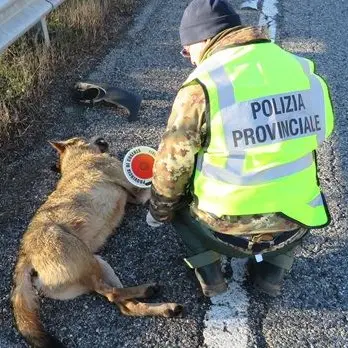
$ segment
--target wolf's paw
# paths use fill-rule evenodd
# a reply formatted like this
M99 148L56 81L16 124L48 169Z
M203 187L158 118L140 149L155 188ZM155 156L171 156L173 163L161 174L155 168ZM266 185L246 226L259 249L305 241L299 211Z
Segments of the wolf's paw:
M161 292L161 286L157 283L152 283L154 284L149 284L148 287L145 292L145 297L148 298L154 297L159 295Z
M164 316L169 318L170 317L176 317L180 315L183 312L184 308L182 305L173 303L174 304L167 304L170 306L164 312Z

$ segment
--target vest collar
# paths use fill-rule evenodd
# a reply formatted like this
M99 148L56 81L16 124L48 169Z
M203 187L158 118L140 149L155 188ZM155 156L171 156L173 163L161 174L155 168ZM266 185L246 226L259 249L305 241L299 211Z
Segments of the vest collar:
M270 42L265 30L263 27L248 27L238 26L238 27L227 29L223 31L208 41L207 45L204 51L203 51L200 63L213 54L218 51L219 51L225 47L249 44L259 42Z

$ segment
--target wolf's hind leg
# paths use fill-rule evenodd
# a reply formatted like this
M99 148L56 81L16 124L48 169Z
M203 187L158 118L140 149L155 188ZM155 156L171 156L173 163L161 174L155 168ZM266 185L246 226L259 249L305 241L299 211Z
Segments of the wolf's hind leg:
M105 296L112 302L118 298L122 299L145 298L152 297L159 293L160 289L159 285L156 283L150 283L137 286L124 288L121 282L110 265L98 255L94 255L101 268L101 273L103 281L94 283L95 287L95 291Z
M125 300L117 303L122 313L129 316L154 316L171 317L175 317L181 314L183 310L183 306L179 304L175 303L145 303L139 302L135 300Z
M181 305L174 303L157 303L153 304L143 303L136 301L135 298L144 298L151 297L159 292L159 287L156 283L152 284L146 284L138 286L126 288L123 288L122 284L112 268L108 263L99 256L95 255L95 257L99 264L101 269L101 273L103 281L94 280L95 291L108 298L109 301L117 304L123 314L131 316L156 316L173 317L178 315L182 312L183 308Z
M119 288L113 287L101 280L96 280L94 283L94 291L106 297L111 302L117 303L124 300L140 298L147 298L152 297L158 293L159 293L160 287L155 283L146 284L132 287L123 288Z
M98 255L94 255L100 266L102 271L102 275L105 282L113 287L122 288L123 288L123 286L120 280L113 269L112 268L104 259Z
M148 284L133 287L123 288L116 288L109 285L100 280L96 280L94 287L94 291L106 297L111 302L115 303L120 309L123 314L131 316L157 316L172 317L177 316L182 312L183 308L181 305L174 303L145 303L139 302L134 298L144 298L152 296L154 292L158 292L158 285Z

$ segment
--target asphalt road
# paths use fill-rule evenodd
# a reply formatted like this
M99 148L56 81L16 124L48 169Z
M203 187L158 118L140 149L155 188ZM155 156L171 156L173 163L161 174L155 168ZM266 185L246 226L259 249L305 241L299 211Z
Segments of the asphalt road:
M318 157L321 183L329 205L332 217L332 224L324 229L313 231L298 256L297 261L285 285L286 289L281 297L275 301L268 302L261 308L255 305L254 314L263 308L261 324L264 345L272 347L348 347L348 293L347 192L348 156L347 138L348 134L347 119L347 71L348 39L346 33L347 28L348 2L341 0L294 0L280 2L280 15L278 21L277 41L285 48L297 54L315 60L317 72L326 79L331 88L331 95L336 115L336 132L320 151Z
M336 132L320 151L319 156L321 180L334 220L328 228L314 231L304 244L304 249L300 251L292 272L287 279L282 296L275 300L258 295L249 285L247 280L239 284L247 294L248 304L247 324L249 328L248 347L348 347L348 329L347 212L346 183L348 165L346 132L348 132L346 110L348 38L345 32L348 3L340 0L297 0L287 1L281 0L279 7L280 14L277 18L277 41L287 49L315 60L318 72L326 78L331 87L336 113ZM204 317L211 303L202 297L192 273L183 263L184 250L170 226L153 230L145 224L146 208L129 206L126 218L117 232L100 253L109 262L126 286L154 280L165 285L161 300L177 301L185 305L185 317L173 319L149 318L130 318L120 315L117 309L97 295L87 295L71 301L52 301L45 298L42 302L41 311L45 327L69 347L179 347L185 348L204 347ZM91 69L90 79L107 82L140 93L144 98L140 121L130 125L122 111L100 106L86 109L66 101L51 104L62 110L62 116L47 133L47 139L62 139L77 135L89 136L102 135L111 143L112 152L122 158L126 151L136 145L157 146L177 90L192 68L179 54L180 48L177 30L182 13L188 1L168 0L146 0L131 28L107 55L100 66ZM0 277L0 348L25 347L24 343L13 328L9 302L10 280L20 237L34 212L53 189L58 177L49 169L55 158L55 153L44 140L30 153L23 149L21 158L5 168L0 168ZM243 17L247 23L258 23L258 13L244 10ZM233 5L240 5L241 1L232 1Z

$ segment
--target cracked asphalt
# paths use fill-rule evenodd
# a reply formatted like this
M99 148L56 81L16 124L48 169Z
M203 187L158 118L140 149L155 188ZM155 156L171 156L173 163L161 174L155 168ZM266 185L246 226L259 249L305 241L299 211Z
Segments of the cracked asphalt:
M328 81L336 113L336 132L319 152L320 177L332 215L332 224L324 229L312 231L297 256L297 260L280 297L274 300L256 293L246 281L243 285L249 297L248 324L252 333L248 347L348 347L347 192L348 145L347 108L347 73L348 39L345 32L348 3L342 0L296 0L288 1L280 0L276 41L291 51L315 60L318 72ZM180 49L178 27L182 13L189 0L147 0L137 14L133 24L98 67L91 67L89 79L106 82L141 94L144 99L139 122L127 123L125 112L109 107L98 106L86 108L55 96L51 106L61 113L61 117L46 133L46 138L37 140L34 146L23 147L16 161L0 168L0 276L0 348L26 347L24 343L13 327L9 301L11 277L20 238L35 211L53 189L59 176L49 170L56 156L45 140L60 139L78 135L86 136L103 135L111 144L112 153L121 157L132 147L139 145L157 146L178 88L192 69L179 54ZM145 224L146 207L128 206L125 220L100 253L111 264L126 286L155 280L160 282L164 288L159 300L180 302L185 305L185 316L174 319L150 318L131 318L120 315L117 309L97 295L85 295L71 301L41 300L42 318L46 328L69 347L178 347L182 348L205 347L203 336L203 319L210 302L202 296L192 273L183 263L184 250L170 226L153 230ZM258 13L254 11L240 11L245 23L258 23ZM230 0L235 5L240 5L241 1Z

